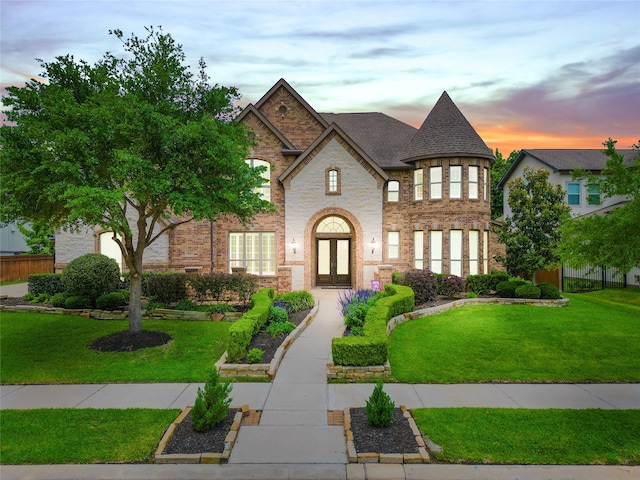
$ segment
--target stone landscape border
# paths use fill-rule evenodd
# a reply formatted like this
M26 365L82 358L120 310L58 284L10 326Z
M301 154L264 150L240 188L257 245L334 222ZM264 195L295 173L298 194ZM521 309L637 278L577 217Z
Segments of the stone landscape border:
M294 341L307 327L314 319L319 309L319 305L316 303L309 313L291 333L285 338L280 346L276 351L273 358L270 363L242 364L236 364L226 363L228 353L225 351L220 359L216 362L215 367L222 378L243 377L248 377L252 379L264 378L272 380L275 376L286 351Z
M240 411L235 414L233 422L225 439L225 445L223 453L215 452L207 452L192 454L162 454L165 449L177 427L191 411L192 407L187 407L181 412L173 423L168 427L159 443L153 458L154 463L163 464L218 464L228 462L229 458L244 416L248 415L250 411L248 405L243 405Z
M403 405L400 406L404 416L408 421L418 447L418 453L388 453L366 452L358 453L355 448L351 428L350 407L344 408L344 429L347 447L347 455L349 463L370 463L393 464L401 464L432 463L426 447L426 443L409 410Z
M496 298L495 298L470 298L455 300L451 302L399 315L390 319L387 323L386 331L388 337L396 326L407 321L438 314L456 308L472 305L527 305L547 307L567 307L569 300L565 298L555 300L551 299ZM331 353L326 369L328 380L345 379L353 381L368 379L374 379L391 375L389 360L383 365L359 366L349 366L335 365Z

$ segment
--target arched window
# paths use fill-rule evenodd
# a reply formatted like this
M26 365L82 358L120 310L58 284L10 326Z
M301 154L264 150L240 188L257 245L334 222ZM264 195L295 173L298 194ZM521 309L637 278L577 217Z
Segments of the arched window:
M350 228L347 222L343 219L339 217L335 216L331 216L325 218L319 223L315 233L350 233Z
M246 161L252 168L263 166L267 168L261 173L263 180L262 186L254 190L254 192L260 194L264 200L271 201L271 191L270 182L271 164L266 161L255 159L247 159Z
M106 256L115 260L119 267L122 272L122 254L120 249L117 243L113 240L114 234L113 232L104 232L99 235L99 247L100 253ZM120 239L120 234L115 236Z

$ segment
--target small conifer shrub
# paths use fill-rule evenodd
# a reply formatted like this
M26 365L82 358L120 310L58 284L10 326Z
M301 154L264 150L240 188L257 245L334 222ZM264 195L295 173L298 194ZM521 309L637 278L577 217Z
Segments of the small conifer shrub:
M198 394L191 412L193 429L199 432L204 432L210 430L223 420L227 416L231 399L229 395L232 388L231 381L228 380L222 383L218 371L214 368L209 379L205 383L204 390L198 387Z
M367 420L370 425L377 428L382 428L390 426L392 422L395 405L387 393L383 391L383 386L382 381L379 380L371 395L366 403L365 410L367 416Z

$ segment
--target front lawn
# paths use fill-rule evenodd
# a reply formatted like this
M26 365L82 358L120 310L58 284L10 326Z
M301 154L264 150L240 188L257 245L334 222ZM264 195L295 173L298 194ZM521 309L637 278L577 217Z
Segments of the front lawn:
M541 382L557 383L568 382L640 382L640 291L636 289L608 290L583 294L565 294L569 299L569 306L564 308L511 305L464 306L441 314L406 322L395 328L390 339L389 356L393 378L400 382L416 383Z
M88 344L105 335L128 329L127 321L102 321L76 316L24 313L1 313L0 318L0 384L97 383L178 382L204 382L215 363L226 349L229 323L225 322L208 322L149 320L143 321L143 329L168 332L174 339L166 345L129 352L98 352L87 348Z
M153 452L165 430L178 414L180 410L136 409L38 409L34 410L0 410L1 464L56 464L79 463L83 464L100 463L128 463L145 461Z
M413 409L412 413L421 432L443 448L442 453L430 453L438 461L456 463L533 464L613 464L634 465L640 463L640 442L638 436L640 429L640 410L564 410L457 408L440 408L436 409Z

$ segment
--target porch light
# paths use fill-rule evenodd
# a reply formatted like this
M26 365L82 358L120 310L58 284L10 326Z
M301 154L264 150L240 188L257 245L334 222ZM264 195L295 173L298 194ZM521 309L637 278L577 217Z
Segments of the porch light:
M290 245L292 248L293 249L293 253L296 254L296 250L298 246L297 242L296 241L294 236Z
M373 237L370 245L371 247L371 253L373 254L375 250L376 246L376 242L374 237Z

